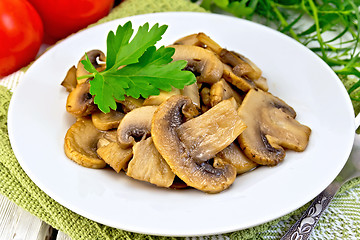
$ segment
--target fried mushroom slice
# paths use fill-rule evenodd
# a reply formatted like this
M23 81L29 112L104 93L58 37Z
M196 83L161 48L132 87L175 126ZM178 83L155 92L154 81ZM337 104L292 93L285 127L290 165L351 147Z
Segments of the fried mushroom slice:
M89 93L90 87L90 83L87 81L85 82L77 85L75 89L69 93L68 98L67 96L66 110L70 113L76 117L83 117L88 115L96 111L97 109L96 105L94 104L94 100L93 96Z
M111 130L109 131L105 131L101 138L99 138L97 145L97 149L98 149L102 147L107 145L112 142L117 142L117 131L115 130Z
M80 165L90 168L103 168L107 165L103 160L99 158L96 152L98 140L103 136L103 132L94 127L91 120L86 118L79 118L68 130L65 137L64 147L67 157Z
M144 100L145 99L140 98L136 99L132 97L126 96L125 95L125 100L121 101L116 101L119 102L121 104L123 109L125 113L127 113L133 110L142 106L143 106Z
M265 77L261 76L260 78L253 80L253 81L257 87L264 91L268 91L269 87L268 86L267 79Z
M199 42L200 42L208 48L210 49L218 55L220 54L223 48L217 43L212 39L204 33L202 32L201 32L197 34L197 38Z
M233 51L229 51L226 49L222 49L219 55L222 61L223 62L233 67L233 70L236 75L241 77L244 76L252 80L255 80L261 77L262 73L261 69L258 68L254 63L244 56L240 54Z
M203 43L200 42L197 36L199 35L195 33L196 34L192 34L179 39L174 42L174 45L192 45L201 47L205 47Z
M233 98L222 101L215 106L211 108L206 112L199 116L189 120L180 125L176 130L177 135L180 140L187 148L191 157L199 161L205 161L214 157L219 152L229 145L243 132L246 127L240 118L237 113L237 105L234 99Z
M130 148L125 149L121 148L119 144L116 142L109 142L108 144L101 147L97 149L97 154L111 167L118 173L122 170L120 169L125 169L127 164L130 160L133 155L132 149Z
M111 109L109 113L103 113L102 111L98 111L94 113L91 115L92 121L95 127L99 129L104 131L112 129L118 127L121 121L125 114L119 111L116 111Z
M135 142L139 141L144 138L150 136L151 127L151 123L154 113L158 106L142 106L133 110L126 114L120 123L117 130L118 138L119 145L123 148L127 148L134 145Z
M256 88L255 83L252 81L245 78L240 77L233 73L232 69L229 65L225 64L224 63L223 70L223 78L230 83L235 86L239 89L244 92L248 92L251 89Z
M76 73L77 69L76 70L75 66L72 66L68 71L64 79L61 84L64 88L65 87L68 92L71 92L76 87L77 83Z
M260 90L251 89L248 93L238 111L238 113L248 127L238 138L239 145L247 157L257 163L263 165L276 165L285 158L285 152L284 148L299 151L304 151L308 143L311 131L310 127L300 124L295 118L297 113L290 106L280 99L267 92Z
M174 183L175 174L171 170L169 166L157 150L154 145L151 137L147 138L135 143L133 147L133 157L129 163L126 174L130 177L139 180L149 182L156 185L160 187L169 187Z
M132 153L132 148L127 148L125 149L120 147L120 146L117 142L117 132L116 130L112 130L110 131L106 131L102 137L98 140L97 147L97 153L101 159L102 159L111 167L117 172L119 173L122 169L126 170L128 161L130 160L133 154Z
M193 72L197 77L197 81L199 82L214 83L220 80L222 76L223 72L223 64L216 56L212 51L197 46L185 45L172 45L168 47L175 48L175 52L173 56L172 55L173 60L186 60L188 63L185 69Z
M233 90L231 86L223 79L220 80L220 81L212 85L210 89L210 104L212 107L214 106L223 100L229 99L233 97L235 97L234 98L239 106L240 106L241 102L242 102L242 98L240 94Z
M192 157L191 154L191 149L182 142L178 136L177 131L178 127L183 123L183 117L185 112L192 112L197 111L195 106L190 99L184 96L173 96L159 106L158 110L154 114L152 121L152 126L151 131L154 144L156 148L168 164L174 173L189 186L210 193L216 193L225 190L232 184L236 177L236 169L230 164L225 163L216 167L212 166L208 161L201 161Z
M201 100L202 103L206 106L210 108L211 106L210 92L210 88L208 87L203 87L200 92Z
M189 97L195 105L199 108L200 108L200 97L198 85L199 84L195 83L193 84L184 86L184 88L180 90L181 95Z
M233 51L228 51L227 49L223 48L208 36L201 32L196 35L198 41L214 52L221 58L222 62L231 66L233 73L239 77L246 78L254 82L255 86L265 91L269 90L268 89L267 83L265 78L261 76L262 72L260 68L254 63L249 59L242 55Z
M163 102L170 97L174 95L178 95L180 94L180 90L176 88L172 88L172 90L168 92L166 91L160 90L160 94L158 95L154 95L150 96L144 100L143 104L144 106L149 105L159 105Z
M241 174L252 170L258 166L258 164L246 157L244 153L243 153L238 145L234 142L227 147L218 153L217 153L215 159L214 157L214 161L218 161L220 159L226 162L231 164L236 168L237 172L237 174Z

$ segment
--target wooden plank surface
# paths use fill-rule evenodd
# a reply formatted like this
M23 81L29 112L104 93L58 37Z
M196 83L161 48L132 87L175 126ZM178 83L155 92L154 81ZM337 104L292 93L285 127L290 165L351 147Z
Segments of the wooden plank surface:
M0 240L51 240L54 232L53 228L38 218L34 216L28 212L19 207L14 203L7 199L7 198L0 194Z
M71 238L67 235L64 233L60 231L59 231L57 235L56 240L71 240Z

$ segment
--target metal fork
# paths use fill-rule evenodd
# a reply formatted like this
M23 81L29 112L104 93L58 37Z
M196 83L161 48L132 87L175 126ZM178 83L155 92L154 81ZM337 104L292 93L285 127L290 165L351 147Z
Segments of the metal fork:
M347 162L339 174L331 184L313 200L312 204L308 208L303 214L301 218L291 227L281 239L282 240L304 240L308 239L312 231L316 225L320 218L322 214L326 209L333 198L343 184L352 179L360 176L360 135L356 133L352 151ZM358 115L355 120L357 128L360 124L360 115Z

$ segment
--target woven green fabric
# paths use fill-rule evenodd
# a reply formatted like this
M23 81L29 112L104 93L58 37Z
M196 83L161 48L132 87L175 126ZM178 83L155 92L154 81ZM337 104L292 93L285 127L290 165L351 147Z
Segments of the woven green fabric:
M0 177L1 183L0 188L0 192L18 205L46 222L55 228L60 230L67 234L74 240L86 240L139 239L176 239L174 238L142 235L108 227L85 218L73 212L62 206L48 196L33 183L21 168L13 153L9 140L7 129L7 110L11 97L11 93L7 88L0 86ZM312 239L360 239L360 221L360 208L358 204L360 196L360 179L356 179L343 186L339 193L332 202L312 235ZM154 12L169 11L204 11L202 8L185 0L127 0L115 9L106 17L98 22L100 23L132 15ZM304 206L294 212L274 221L252 228L222 235L231 239L276 239L295 222L301 213L308 206Z

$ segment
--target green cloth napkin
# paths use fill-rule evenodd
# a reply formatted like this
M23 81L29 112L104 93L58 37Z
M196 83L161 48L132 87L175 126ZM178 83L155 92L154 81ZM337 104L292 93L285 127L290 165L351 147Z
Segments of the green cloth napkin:
M24 172L15 157L10 144L7 129L7 112L11 96L11 92L6 87L0 86L0 177L1 183L0 188L0 192L18 205L46 222L55 228L67 234L74 240L147 239L176 239L174 238L144 235L125 231L106 226L83 217L69 210L52 199L36 186ZM360 239L360 206L358 205L360 197L360 179L356 179L343 186L320 221L312 235L312 239ZM98 22L97 24L123 17L140 14L156 12L171 11L204 11L201 7L186 0L126 0L112 11L109 15ZM209 237L200 237L203 239L216 239L220 238L241 239L277 239L296 221L307 206L303 207L283 217L256 227L219 236L213 238ZM236 221L236 217L247 217L245 216L234 216L234 221ZM18 78L9 80L17 82ZM266 198L263 203L266 204ZM257 206L249 206L255 208Z

